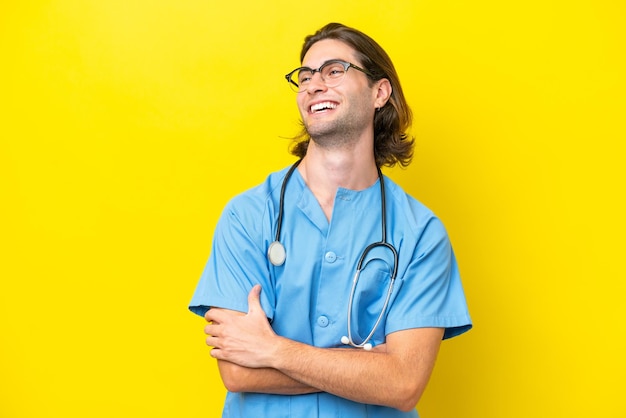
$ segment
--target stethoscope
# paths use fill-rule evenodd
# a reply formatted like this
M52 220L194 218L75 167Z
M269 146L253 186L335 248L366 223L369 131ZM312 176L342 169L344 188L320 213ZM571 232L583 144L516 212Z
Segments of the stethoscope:
M367 350L371 350L372 344L368 342L373 336L381 321L388 306L391 296L398 269L398 256L397 251L394 246L387 242L386 237L386 201L383 175L378 167L378 174L380 186L381 200L381 214L382 236L381 241L372 243L364 249L359 259L353 280L348 304L347 321L347 336L342 336L340 343ZM379 315L367 337L360 343L355 343L352 337L351 326L351 317L353 301L357 284L363 265L365 259L368 253L378 247L386 248L392 252L394 260L394 264L389 285L383 306ZM302 160L298 160L289 170L286 174L282 184L280 194L279 209L275 239L268 247L267 256L271 264L278 267L284 263L286 258L286 252L284 247L280 242L280 237L284 207L284 197L287 183L296 168Z

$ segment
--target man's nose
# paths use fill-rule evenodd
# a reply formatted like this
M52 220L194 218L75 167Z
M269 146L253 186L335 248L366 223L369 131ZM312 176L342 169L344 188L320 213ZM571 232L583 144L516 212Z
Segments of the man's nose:
M326 90L326 85L322 77L320 72L316 71L311 75L311 79L307 86L307 91L311 93L317 92L318 91L322 91Z

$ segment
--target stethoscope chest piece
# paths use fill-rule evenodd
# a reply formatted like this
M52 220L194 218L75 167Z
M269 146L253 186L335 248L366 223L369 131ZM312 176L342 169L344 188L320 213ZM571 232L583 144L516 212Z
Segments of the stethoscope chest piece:
M267 255L269 260L271 264L277 267L282 265L285 261L286 257L286 252L284 246L278 241L274 241L269 245Z

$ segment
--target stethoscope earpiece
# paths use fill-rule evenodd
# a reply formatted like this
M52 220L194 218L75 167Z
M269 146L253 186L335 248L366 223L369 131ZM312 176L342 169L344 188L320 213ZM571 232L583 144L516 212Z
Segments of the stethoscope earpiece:
M351 345L358 348L361 347L366 351L370 351L373 347L373 345L372 344L368 342L364 344L359 345L351 342L348 336L342 336L341 341L342 344L347 345Z

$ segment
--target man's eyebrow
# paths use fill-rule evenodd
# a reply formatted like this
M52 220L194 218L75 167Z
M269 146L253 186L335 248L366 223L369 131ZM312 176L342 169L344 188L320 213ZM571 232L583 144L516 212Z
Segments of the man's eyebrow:
M349 62L349 61L339 58L333 58L325 61L319 66L317 68L313 68L308 66L301 66L300 69L305 69L314 70L318 69L326 64L330 62L336 61Z

